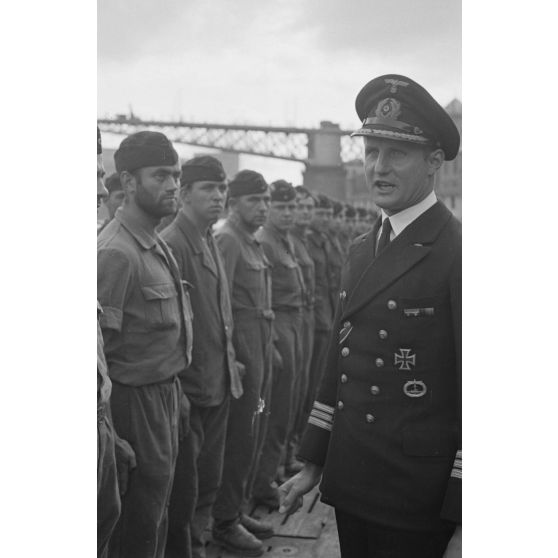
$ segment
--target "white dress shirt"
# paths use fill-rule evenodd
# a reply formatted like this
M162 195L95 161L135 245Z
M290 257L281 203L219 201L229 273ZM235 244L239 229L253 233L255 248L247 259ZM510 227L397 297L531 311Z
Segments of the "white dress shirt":
M392 229L390 236L390 240L392 240L397 236L409 225L428 209L437 203L437 199L433 190L427 197L417 204L407 208L393 215L389 216L381 209L382 226L385 219L389 217L391 223ZM379 228L377 242L383 228Z

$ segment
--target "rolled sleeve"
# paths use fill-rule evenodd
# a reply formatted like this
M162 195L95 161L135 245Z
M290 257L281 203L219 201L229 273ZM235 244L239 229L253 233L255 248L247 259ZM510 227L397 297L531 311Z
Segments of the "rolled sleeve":
M98 275L97 280L97 296L100 303L103 308L103 313L100 317L100 322L102 329L111 329L116 331L120 331L122 327L123 315L123 311L126 300L132 272L130 261L125 254L117 250L111 249L102 249L98 251L97 270Z

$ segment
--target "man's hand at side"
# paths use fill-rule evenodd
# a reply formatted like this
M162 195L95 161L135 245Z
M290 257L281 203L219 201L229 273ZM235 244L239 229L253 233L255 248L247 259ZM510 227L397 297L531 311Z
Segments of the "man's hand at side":
M136 467L136 461L135 452L127 441L115 435L115 453L119 490L121 497L126 493L128 486L128 482L130 471Z
M311 463L306 463L303 469L279 487L280 505L279 513L284 513L291 514L295 512L302 506L303 496L315 487L318 483L321 477L322 467L316 465Z

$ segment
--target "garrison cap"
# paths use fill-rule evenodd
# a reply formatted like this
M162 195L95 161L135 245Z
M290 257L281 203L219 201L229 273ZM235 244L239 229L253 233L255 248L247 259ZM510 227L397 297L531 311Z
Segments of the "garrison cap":
M181 185L191 184L197 181L203 181L222 182L226 180L226 175L222 163L215 157L208 155L201 155L193 158L187 161L182 165L181 171L181 177L180 181Z
M299 186L295 186L295 190L296 194L301 196L304 198L311 197L309 198L315 199L311 192L308 189L301 185L297 185Z
M99 127L97 127L97 155L102 154L102 148L101 135Z
M373 79L364 86L357 96L355 104L357 113L362 122L362 127L350 136L375 137L403 141L440 148L444 151L446 160L453 160L458 153L460 142L459 132L454 122L445 110L422 86L405 76L394 74L388 74Z
M355 218L356 216L356 209L352 206L348 204L345 205L345 210L344 214L345 218Z
M332 203L330 199L330 198L325 195L320 193L321 194L317 194L316 199L316 208L327 209L331 209L332 207Z
M261 194L267 192L269 187L264 178L260 173L250 170L240 170L234 177L229 184L229 189L228 194L230 198L238 197L246 195Z
M343 209L343 204L336 200L332 200L333 214L335 216L336 216L342 213Z
M280 179L280 180L275 181L270 184L271 194L271 201L283 202L287 202L296 199L296 193L295 189L292 184L284 180Z
M116 172L107 177L105 181L105 186L110 195L114 192L123 190L122 183L121 185L120 177L119 173Z
M114 159L117 172L127 171L131 172L140 168L156 166L171 166L176 164L179 160L178 155L168 138L163 134L159 132L149 131L142 131L130 135L123 140L114 155Z

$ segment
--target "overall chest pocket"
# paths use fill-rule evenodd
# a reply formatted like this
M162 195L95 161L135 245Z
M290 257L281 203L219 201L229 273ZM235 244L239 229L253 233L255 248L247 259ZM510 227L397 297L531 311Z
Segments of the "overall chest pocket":
M240 280L242 287L254 292L257 292L264 284L264 276L266 265L262 262L258 262L246 261L244 267L244 272Z
M141 290L146 303L144 307L146 323L147 327L154 329L164 329L179 325L180 313L178 299L178 293L173 283L163 283L165 284L147 285L142 286Z

